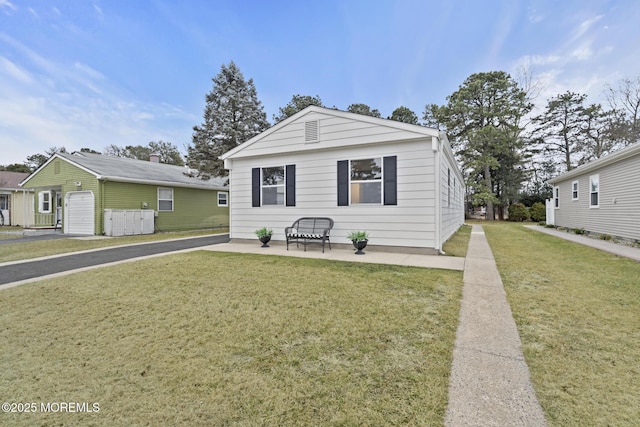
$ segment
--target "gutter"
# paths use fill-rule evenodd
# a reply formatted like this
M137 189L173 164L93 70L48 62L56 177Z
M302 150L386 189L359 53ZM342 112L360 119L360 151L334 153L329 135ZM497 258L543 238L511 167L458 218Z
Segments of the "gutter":
M99 175L95 177L102 181L108 181L128 183L144 184L151 185L161 185L169 187L173 187L188 188L210 190L224 191L228 191L230 189L227 187L210 186L202 185L198 185L186 183L180 183L173 181L162 181L141 179L125 178L119 177L103 176Z

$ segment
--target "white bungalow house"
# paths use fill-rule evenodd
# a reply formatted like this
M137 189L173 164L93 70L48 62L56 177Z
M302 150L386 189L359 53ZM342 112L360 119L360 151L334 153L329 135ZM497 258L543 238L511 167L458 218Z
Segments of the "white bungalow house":
M582 229L588 232L636 241L640 240L640 142L581 166L548 181L553 187L553 198L547 201L547 223L560 227L575 229Z
M331 245L342 244L351 246L346 237L350 231L366 230L369 234L369 249L383 247L387 250L431 254L440 252L443 244L464 222L464 180L445 135L435 129L331 109L310 106L221 156L229 172L230 192L233 196L230 201L230 236L233 241L256 241L255 230L262 227L273 228L272 241L285 241L284 229L300 217L329 217L335 221L331 234Z

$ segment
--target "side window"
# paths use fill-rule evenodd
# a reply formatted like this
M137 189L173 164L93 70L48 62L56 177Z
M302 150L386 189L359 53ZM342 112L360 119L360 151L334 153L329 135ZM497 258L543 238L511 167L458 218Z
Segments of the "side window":
M174 210L174 206L173 189L171 188L158 188L158 211L172 212Z
M39 212L42 213L51 213L51 192L49 191L41 191L38 196L39 204Z
M599 207L599 175L593 175L589 177L590 183L590 207Z
M579 182L577 181L573 181L572 184L572 200L578 200L579 198Z
M228 207L228 193L226 192L218 192L217 194L218 202L218 206L223 207Z
M555 208L559 208L559 187L554 187L554 206Z

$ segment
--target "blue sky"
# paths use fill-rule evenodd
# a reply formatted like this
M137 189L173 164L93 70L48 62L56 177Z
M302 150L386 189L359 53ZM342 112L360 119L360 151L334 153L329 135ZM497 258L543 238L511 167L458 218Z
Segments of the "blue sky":
M161 0L0 0L0 165L23 162L31 154L42 153L51 146L65 146L70 152L87 146L101 152L109 145L146 145L149 141L168 140L184 152L191 139L192 126L202 123L205 94L212 89L211 78L233 59L247 79L252 78L269 120L296 94L319 95L326 106L344 109L351 103L366 103L386 116L401 105L408 107L421 117L426 103L442 104L474 72L503 70L515 75L525 65L541 88L536 103L543 106L549 97L569 90L589 95L588 102L604 102L603 88L625 77L640 77L640 5L637 1L547 0L386 1L366 0L251 1Z

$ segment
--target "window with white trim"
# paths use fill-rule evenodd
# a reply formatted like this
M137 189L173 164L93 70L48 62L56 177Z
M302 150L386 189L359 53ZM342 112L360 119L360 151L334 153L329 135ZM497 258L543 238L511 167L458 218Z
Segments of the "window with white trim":
M278 166L276 167L267 167L261 169L262 173L261 185L262 203L263 206L273 205L282 206L285 204L285 166Z
M590 185L590 207L595 208L599 207L599 175L597 174L589 177Z
M556 209L559 208L559 187L554 187L553 193L554 197L554 206Z
M162 188L158 187L158 211L171 212L174 210L174 193L172 188Z
M572 184L572 200L578 200L579 198L579 182L577 181L573 181Z
M38 204L39 210L38 208L39 213L51 213L51 192L49 191L41 191L38 195Z
M350 160L350 190L351 204L382 204L382 158L369 158L371 159Z
M226 192L218 192L217 194L218 206L221 207L228 207L228 193Z
M450 168L448 168L447 173L447 206L450 207L451 205L451 172Z

